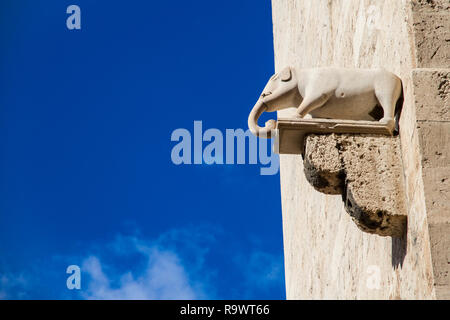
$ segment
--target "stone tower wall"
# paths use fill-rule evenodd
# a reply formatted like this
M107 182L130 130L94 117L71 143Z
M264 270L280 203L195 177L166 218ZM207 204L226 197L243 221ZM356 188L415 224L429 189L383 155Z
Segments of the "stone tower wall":
M331 66L354 68L367 68L382 67L402 78L404 102L400 120L400 160L403 169L404 199L408 220L406 237L401 238L384 237L364 232L358 228L345 209L341 195L328 195L316 191L306 179L301 155L281 155L281 184L287 299L450 299L450 0L444 0L313 0L272 0L274 44L276 72L289 65L304 68ZM292 110L278 111L278 116L285 117L291 115Z

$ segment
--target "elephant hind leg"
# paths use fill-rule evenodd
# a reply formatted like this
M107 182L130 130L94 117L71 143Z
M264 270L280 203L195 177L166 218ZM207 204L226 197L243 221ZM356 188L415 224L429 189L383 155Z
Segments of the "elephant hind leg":
M385 124L392 129L395 127L395 122L394 115L395 111L396 103L400 96L401 92L401 83L400 79L392 75L384 77L378 81L375 85L375 95L383 109L383 118L379 121Z

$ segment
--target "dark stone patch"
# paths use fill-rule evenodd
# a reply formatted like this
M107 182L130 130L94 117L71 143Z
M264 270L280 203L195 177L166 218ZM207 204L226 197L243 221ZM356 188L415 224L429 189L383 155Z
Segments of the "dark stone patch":
M373 119L378 121L379 120L383 118L384 112L383 108L378 104L369 112L369 114Z

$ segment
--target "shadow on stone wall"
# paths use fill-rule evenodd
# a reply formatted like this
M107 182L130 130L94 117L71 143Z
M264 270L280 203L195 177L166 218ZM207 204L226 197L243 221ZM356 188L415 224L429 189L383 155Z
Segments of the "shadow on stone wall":
M401 268L402 268L403 264L407 251L407 225L405 225L404 233L403 233L401 237L393 237L392 240L392 265L394 269Z

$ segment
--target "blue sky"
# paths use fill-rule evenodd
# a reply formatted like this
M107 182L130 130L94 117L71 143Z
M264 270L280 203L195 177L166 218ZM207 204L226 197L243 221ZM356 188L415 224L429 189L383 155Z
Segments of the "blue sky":
M171 151L176 142L171 141L171 132L180 127L192 132L194 121L202 121L203 129L247 128L248 113L274 70L271 10L270 1L233 0L225 1L200 1L1 0L0 8L0 299L285 299L279 175L260 176L260 165L174 165L171 160ZM81 290L68 290L66 286L66 267L73 264L81 266ZM81 7L81 30L68 30L66 9L71 3Z

